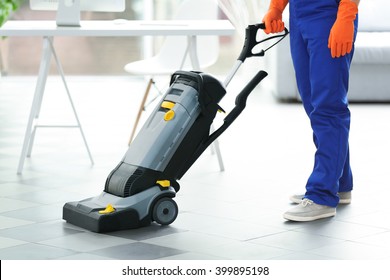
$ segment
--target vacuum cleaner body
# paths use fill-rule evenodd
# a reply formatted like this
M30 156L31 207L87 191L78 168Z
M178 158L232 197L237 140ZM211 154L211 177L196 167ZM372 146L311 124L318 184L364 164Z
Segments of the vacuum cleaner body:
M177 71L173 76L170 87L161 101L151 114L130 146L122 160L109 175L106 181L104 192L99 196L76 202L66 203L63 210L63 218L67 221L95 232L103 232L123 229L136 228L147 225L152 221L156 221L161 224L171 223L177 217L177 206L172 199L180 189L178 181L195 161L194 154L198 147L209 137L210 127L217 112L220 108L217 104L226 93L224 86L215 78L207 74L202 73ZM159 207L163 207L163 212L159 213Z
M222 125L216 130L210 133L212 123L218 111L224 111L218 104L226 93L226 87L240 66L247 57L256 56L263 56L265 51L255 54L251 52L254 46L262 42L256 42L256 33L258 29L263 29L265 25L249 25L246 31L246 38L244 47L234 68L223 85L219 80L208 74L192 71L177 71L172 76L169 88L158 105L151 114L128 149L121 161L109 174L105 184L104 191L98 196L79 201L66 203L63 208L63 219L68 222L95 232L105 232L136 228L148 225L153 221L162 225L171 224L176 218L178 214L178 206L173 199L181 187L178 182L209 145L215 141L232 123L245 108L247 98L252 91L268 73L262 71L258 72L236 97L235 106L226 116ZM274 36L283 38L289 33L285 29L285 35Z

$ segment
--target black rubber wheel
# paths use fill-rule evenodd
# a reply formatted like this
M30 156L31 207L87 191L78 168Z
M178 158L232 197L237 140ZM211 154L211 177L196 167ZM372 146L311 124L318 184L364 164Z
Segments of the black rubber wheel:
M162 225L168 225L172 223L176 218L178 214L178 207L176 203L173 199L166 197L159 199L155 204L153 208L152 216L154 221Z

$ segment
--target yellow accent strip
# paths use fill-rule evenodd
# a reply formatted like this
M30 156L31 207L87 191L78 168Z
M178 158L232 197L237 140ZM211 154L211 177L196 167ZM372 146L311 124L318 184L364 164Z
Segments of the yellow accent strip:
M170 180L157 180L159 181L155 182L163 187L170 187L171 185Z
M168 109L172 109L174 107L175 103L168 101L163 101L161 105L162 108Z
M108 204L104 210L100 210L99 213L100 214L108 214L114 212L115 212L115 208L110 204Z

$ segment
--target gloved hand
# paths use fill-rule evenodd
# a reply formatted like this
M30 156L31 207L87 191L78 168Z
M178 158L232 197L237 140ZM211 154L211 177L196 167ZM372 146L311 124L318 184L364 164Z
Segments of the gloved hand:
M271 0L269 8L263 19L264 24L265 22L265 27L264 32L267 33L265 34L282 32L284 29L284 23L282 20L282 13L289 1L290 0Z
M358 7L356 3L350 0L340 0L339 6L336 20L330 32L328 43L328 47L331 51L331 56L334 58L346 55L346 54L351 52L353 44L354 34L354 21L358 12Z

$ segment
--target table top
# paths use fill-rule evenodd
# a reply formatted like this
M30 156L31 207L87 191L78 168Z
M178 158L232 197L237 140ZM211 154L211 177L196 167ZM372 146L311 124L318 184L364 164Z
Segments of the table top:
M101 37L118 36L143 36L150 35L154 36L165 35L186 35L184 36L213 35L228 36L233 34L235 29L229 20L91 20L81 21L79 26L57 26L55 21L33 20L35 21L25 20L8 20L0 29L0 36L93 36Z

